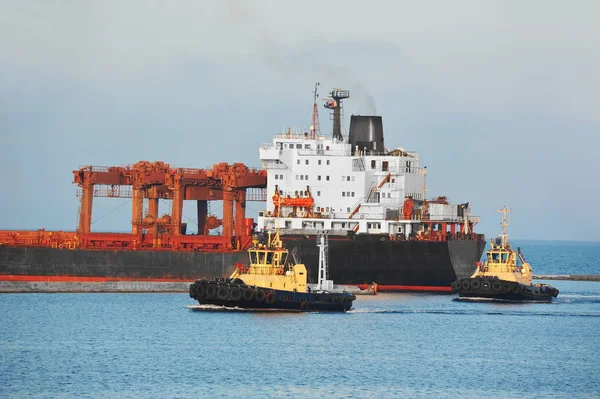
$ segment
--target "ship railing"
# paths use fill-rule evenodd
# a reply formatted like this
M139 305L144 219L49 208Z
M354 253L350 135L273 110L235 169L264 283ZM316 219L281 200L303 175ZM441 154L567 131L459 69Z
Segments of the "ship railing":
M104 197L127 198L132 198L132 187L128 185L101 185L97 184L99 185L94 185L93 196L96 197ZM77 196L80 197L82 196L83 190L78 188L77 192Z
M434 217L428 216L424 216L420 218L414 218L410 220L412 220L437 223L438 222L460 223L464 223L465 220L464 217L448 216L438 216ZM469 216L467 219L468 223L473 224L477 224L481 221L479 216Z
M246 189L246 201L267 201L267 192L266 188L250 188Z
M285 164L278 160L272 160L268 159L270 160L261 160L262 164L265 169L287 169L287 167Z

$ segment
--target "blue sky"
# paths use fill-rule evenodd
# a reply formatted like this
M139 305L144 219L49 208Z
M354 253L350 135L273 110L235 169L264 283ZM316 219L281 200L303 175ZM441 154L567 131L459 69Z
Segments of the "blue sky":
M420 152L421 166L428 166L428 195L447 195L453 202L470 202L482 221L477 230L491 236L500 232L500 209L505 203L512 208L510 234L519 239L600 240L600 187L598 183L600 132L600 3L591 1L492 1L358 2L293 2L105 1L0 1L0 159L2 195L0 199L0 228L74 230L78 203L71 171L82 165L118 165L158 159L182 167L206 167L218 162L240 162L259 167L258 147L286 127L307 127L310 123L313 83L320 80L322 97L331 86L350 89L352 98L346 102L345 116L376 113L383 116L386 145ZM92 230L128 230L131 207L125 200L96 200ZM323 131L331 132L327 113L320 113ZM191 203L183 210L191 225L195 209ZM260 203L250 203L251 211L263 208ZM159 212L169 211L165 203Z

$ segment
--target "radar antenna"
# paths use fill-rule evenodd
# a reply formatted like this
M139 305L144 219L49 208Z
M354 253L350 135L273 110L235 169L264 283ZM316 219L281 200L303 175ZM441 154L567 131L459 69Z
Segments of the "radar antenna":
M503 221L501 225L503 228L503 232L501 236L502 240L502 248L506 248L507 236L508 238L507 230L507 226L509 226L507 218L507 214L512 211L512 209L508 209L505 204L503 208L498 210L498 212L503 213Z
M324 107L333 111L333 138L342 141L343 139L341 131L342 107L342 100L350 97L349 90L333 89L330 93L330 98L325 101Z

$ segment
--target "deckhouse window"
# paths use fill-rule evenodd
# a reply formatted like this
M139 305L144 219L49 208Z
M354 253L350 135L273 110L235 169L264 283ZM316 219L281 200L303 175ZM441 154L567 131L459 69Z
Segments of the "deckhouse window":
M298 158L297 163L298 164L300 164L300 160Z
M321 165L322 161L320 160L318 160L318 165Z
M302 144L296 144L296 148L299 149L303 148L302 147Z
M326 165L330 165L330 160L327 160L326 163Z
M307 160L309 159L305 160L305 164L308 165L309 164L309 160Z
M376 167L376 162L377 161L373 160L371 162L371 169L375 169Z

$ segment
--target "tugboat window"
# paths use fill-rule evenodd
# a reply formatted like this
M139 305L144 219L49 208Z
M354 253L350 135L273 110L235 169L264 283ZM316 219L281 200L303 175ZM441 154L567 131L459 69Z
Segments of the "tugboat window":
M507 262L507 254L502 254L502 262L505 263Z
M273 260L273 254L274 253L270 252L268 253L267 254L267 264L271 264Z

